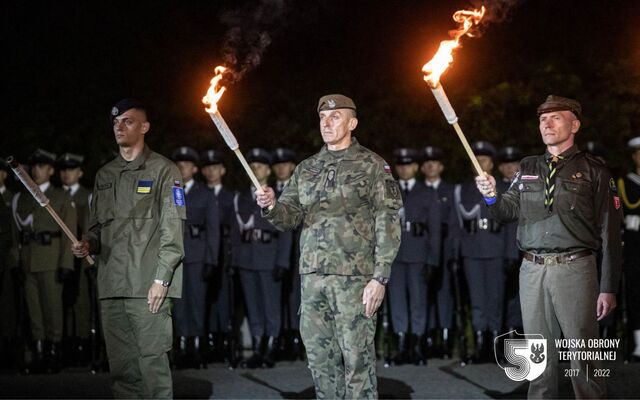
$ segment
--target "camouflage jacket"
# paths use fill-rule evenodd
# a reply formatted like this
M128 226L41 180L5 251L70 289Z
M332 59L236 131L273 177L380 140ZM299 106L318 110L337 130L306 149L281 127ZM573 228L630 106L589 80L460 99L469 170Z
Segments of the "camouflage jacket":
M381 157L359 144L356 139L352 137L352 145L341 154L337 155L328 150L326 145L316 154L300 163L273 209L265 212L264 216L280 230L295 229L302 221L300 270L301 274L313 273L347 275L363 275L389 278L390 268L400 245L400 230L399 213L402 203L398 185L391 174L389 167Z

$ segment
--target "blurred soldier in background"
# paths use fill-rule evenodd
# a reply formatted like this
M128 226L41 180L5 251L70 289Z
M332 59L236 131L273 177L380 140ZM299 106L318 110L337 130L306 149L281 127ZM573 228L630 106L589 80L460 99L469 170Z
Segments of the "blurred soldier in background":
M186 208L186 218L184 233L183 285L181 298L175 300L174 319L178 345L176 351L175 365L180 368L191 367L199 368L207 365L203 359L202 346L206 340L205 322L207 313L206 296L208 283L215 272L220 246L220 216L215 194L193 178L198 170L199 156L193 148L183 146L175 150L171 157L180 171L184 184Z
M11 172L10 168L4 160L0 158L0 195L1 199L5 202L6 206L10 208L12 199L14 194L14 192L9 189L6 185L6 181Z

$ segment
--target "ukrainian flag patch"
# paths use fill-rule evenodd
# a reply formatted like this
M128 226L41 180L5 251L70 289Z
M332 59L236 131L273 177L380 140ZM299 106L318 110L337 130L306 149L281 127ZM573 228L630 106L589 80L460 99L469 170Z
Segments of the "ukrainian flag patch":
M151 192L153 184L153 180L139 180L137 186L136 193L141 194L147 194Z

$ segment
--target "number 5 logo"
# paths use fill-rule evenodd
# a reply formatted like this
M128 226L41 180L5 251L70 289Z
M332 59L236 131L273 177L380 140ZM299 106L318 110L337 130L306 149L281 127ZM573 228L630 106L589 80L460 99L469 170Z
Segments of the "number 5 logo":
M507 377L514 381L533 380L540 376L545 370L547 363L547 341L541 334L529 334L525 335L519 334L515 331L512 331L494 338L494 352L497 364L504 370Z

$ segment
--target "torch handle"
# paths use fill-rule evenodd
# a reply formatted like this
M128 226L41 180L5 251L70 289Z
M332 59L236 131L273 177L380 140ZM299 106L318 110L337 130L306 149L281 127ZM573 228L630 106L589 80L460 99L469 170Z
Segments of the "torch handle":
M75 246L79 242L75 236L60 217L50 204L46 204L45 208L60 227ZM88 263L93 266L95 262L91 256L84 257Z
M234 150L234 152L244 168L252 183L256 189L260 189L263 187L262 186L248 164L244 156L241 152L239 148ZM274 206L271 206L267 209L271 210Z
M456 123L451 124L454 128L459 138L462 143L464 148L472 162L477 174L480 176L485 175L479 163L468 142L462 130L457 122Z

